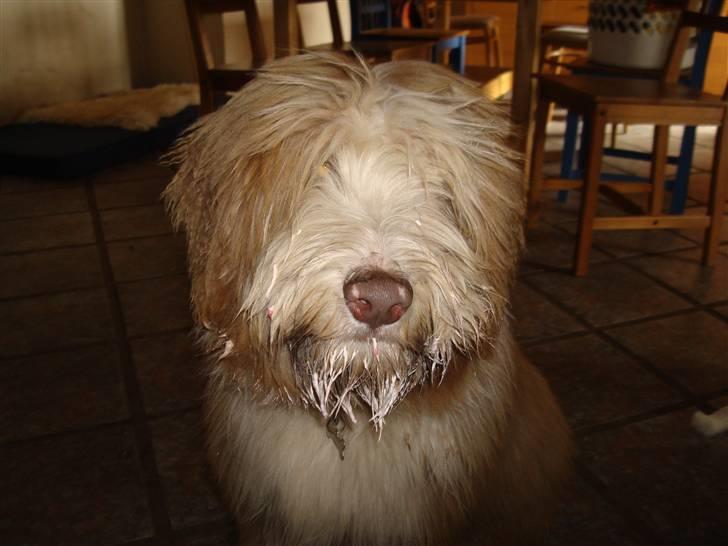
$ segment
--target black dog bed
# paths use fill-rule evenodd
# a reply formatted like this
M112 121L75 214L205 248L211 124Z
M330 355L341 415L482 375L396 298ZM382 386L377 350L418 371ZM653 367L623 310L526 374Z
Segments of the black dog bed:
M87 127L47 123L30 123L9 125L0 127L0 174L53 178L75 178L89 175L113 165L134 159L149 153L167 148L198 116L198 107L189 106L172 116L160 119L157 126L147 131L134 131L116 127Z

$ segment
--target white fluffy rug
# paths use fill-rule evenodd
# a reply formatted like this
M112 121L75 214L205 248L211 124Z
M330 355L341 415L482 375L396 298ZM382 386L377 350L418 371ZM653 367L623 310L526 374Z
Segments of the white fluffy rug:
M69 102L30 109L20 116L19 122L44 122L79 125L91 127L100 126L113 126L130 130L145 131L157 126L160 118L174 115L188 106L199 103L199 92L197 84L165 84L147 89L138 89L116 93L98 98Z

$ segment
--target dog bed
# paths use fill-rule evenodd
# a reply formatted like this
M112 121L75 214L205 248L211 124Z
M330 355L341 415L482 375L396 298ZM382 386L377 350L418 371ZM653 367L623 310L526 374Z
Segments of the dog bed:
M79 101L31 110L22 115L16 123L0 127L0 174L5 174L51 178L73 178L87 176L103 169L168 147L186 127L196 120L198 114L196 85L166 85L148 89L131 91L85 101Z

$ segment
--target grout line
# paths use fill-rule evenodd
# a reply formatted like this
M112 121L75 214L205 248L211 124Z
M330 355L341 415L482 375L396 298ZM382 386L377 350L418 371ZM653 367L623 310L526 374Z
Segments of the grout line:
M61 437L69 437L102 431L111 428L132 423L129 417L124 418L95 423L87 426L81 426L68 428L56 431L48 432L43 433L26 437L15 438L7 439L0 441L0 448L31 444Z
M654 365L646 359L634 353L618 342L613 338L602 331L601 327L596 327L573 312L550 294L534 283L528 281L528 279L523 279L524 283L542 296L547 300L581 324L591 333L596 335L601 339L619 351L629 356L641 367L655 376L685 399L695 401L698 397L689 389L670 375ZM655 320L655 317L650 317L644 321Z
M130 416L122 418L85 425L67 428L61 430L42 433L30 436L0 440L0 448L21 445L25 445L61 437L80 435L97 432L123 425L133 425L133 419L130 411ZM187 403L183 404L178 407L145 414L149 422L184 414L200 409L202 404L202 400L194 400Z
M95 347L110 346L113 344L113 340L109 339L104 339L87 343L77 344L38 351L30 353L19 353L7 355L0 355L0 364L5 361L15 361L56 354L60 354L93 348Z
M163 330L158 330L151 332L132 335L128 335L128 340L131 341L144 340L152 338L174 335L175 334L184 334L191 335L193 328L191 323L190 325L182 327Z
M90 242L86 243L81 243L55 246L51 247L38 248L16 251L4 252L0 252L0 258L8 256L13 256L53 251L97 246L96 242ZM183 231L178 232L173 230L168 232L114 239L104 242L113 244L138 241L164 237L171 236L183 236Z
M574 429L574 435L578 438L585 438L597 434L613 430L672 413L672 412L684 410L689 408L698 409L702 411L710 410L710 405L706 402L710 397L706 396L695 400L684 400L668 404L642 412L624 417L611 421L584 426Z
M0 297L0 303L4 303L37 298L44 298L76 292L88 291L92 291L104 288L104 284L96 284L84 285L40 292L16 295L17 296Z
M39 292L7 297L0 297L0 303L10 302L28 299L50 297L74 292L98 290L106 286L102 283L100 284L93 284ZM175 273L168 273L149 276L118 281L114 282L118 286L123 286L150 281L169 279L180 277L186 277L186 272L179 272Z
M92 183L88 181L85 187L97 243L98 252L114 327L116 345L119 353L129 409L136 439L139 461L145 484L152 521L156 536L165 544L171 544L171 525L161 479L158 471L150 429L146 419L141 388L136 372L126 328L120 296L115 283L108 250L104 237L101 216L97 208L95 191Z
M5 355L0 355L0 365L4 362L29 359L39 357L56 354L63 354L71 352L89 349L96 347L108 346L113 345L114 341L110 338L86 343L60 347L28 353L20 353ZM143 340L172 335L177 334L186 334L190 335L192 330L191 326L162 330L130 336L127 339L132 342L139 340Z
M33 214L10 217L0 217L0 225L7 222L38 219L70 215L84 213L89 213L88 208L62 211L49 212L40 214ZM137 203L119 206L106 206L98 207L98 210L104 212L111 211L124 210L152 206L163 204L160 192L159 198L153 201ZM20 194L23 195L33 194L34 192Z

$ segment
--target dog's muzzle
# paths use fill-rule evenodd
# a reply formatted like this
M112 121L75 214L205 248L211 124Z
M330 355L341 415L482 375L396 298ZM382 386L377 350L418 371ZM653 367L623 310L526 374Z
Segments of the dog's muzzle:
M355 272L344 285L343 290L347 307L354 318L358 321L366 324L375 329L381 326L395 323L405 314L412 302L413 292L410 283L405 279L396 277L389 273L381 270L361 270Z

